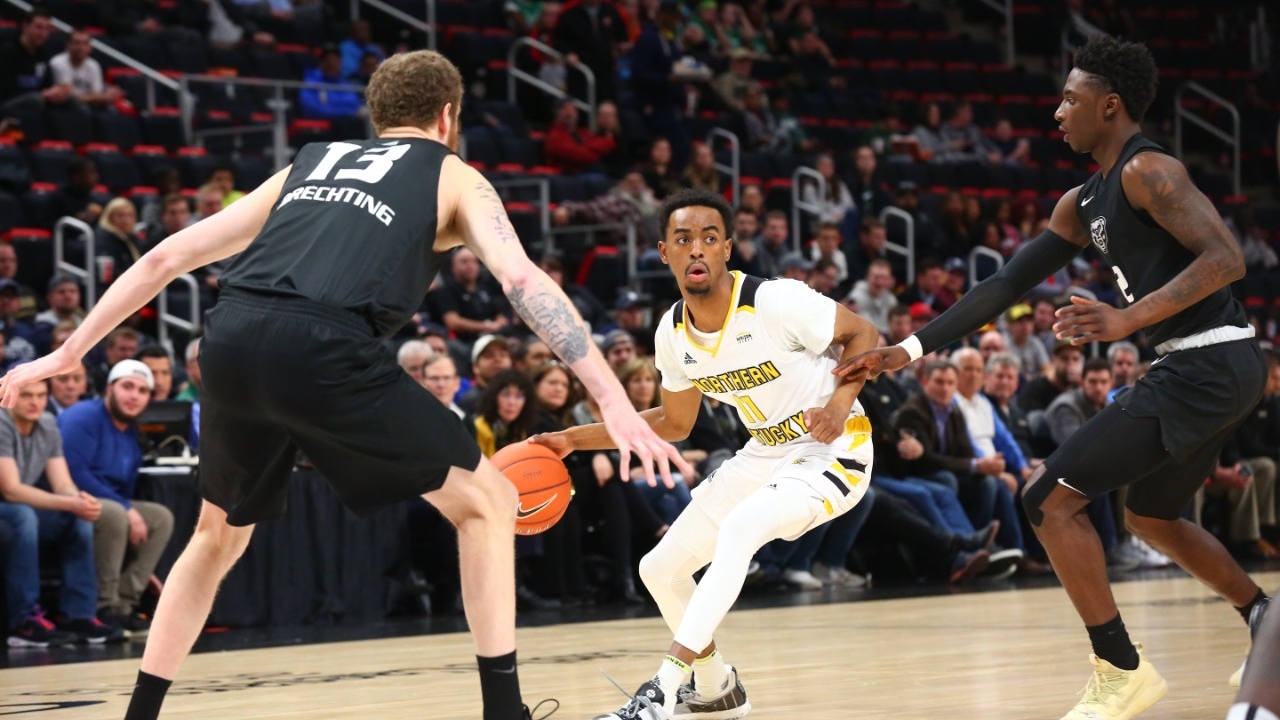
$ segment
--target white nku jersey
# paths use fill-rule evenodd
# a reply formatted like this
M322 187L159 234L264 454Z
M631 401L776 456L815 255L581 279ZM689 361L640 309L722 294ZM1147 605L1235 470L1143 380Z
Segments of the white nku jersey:
M800 282L786 279L764 280L734 271L734 290L728 313L719 334L703 334L694 329L683 300L677 302L663 317L655 334L656 362L665 389L677 393L695 387L705 394L734 407L753 439L745 447L753 456L783 457L805 443L815 444L803 419L806 409L825 406L838 383L832 372L839 360L839 349L832 346L837 304ZM855 401L843 434L870 433L870 427L860 404Z

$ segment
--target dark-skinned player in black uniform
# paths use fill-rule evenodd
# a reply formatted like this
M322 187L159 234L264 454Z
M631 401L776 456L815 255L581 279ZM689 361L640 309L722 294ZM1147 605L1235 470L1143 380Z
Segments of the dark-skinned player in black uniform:
M400 369L383 341L408 322L449 251L464 244L485 262L522 318L564 359L599 401L609 432L625 452L635 452L651 484L655 465L670 487L669 462L690 473L687 463L638 416L564 293L526 255L490 182L455 155L463 80L456 67L435 51L402 53L385 61L371 77L366 98L378 139L307 145L293 164L226 210L168 238L146 254L116 281L61 349L0 378L0 402L11 409L22 387L79 366L83 354L181 274L241 252L223 277L221 300L206 318L200 353L202 388L200 487L204 500L196 532L169 576L153 622L126 720L155 720L168 688L205 623L218 585L246 548L255 523L283 514L287 482L297 450L306 453L352 511L362 514L421 495L457 526L464 608L477 651L485 720L519 720L530 716L521 699L515 661L514 530L518 499L512 485L487 461L456 416Z
M1047 231L1027 244L1001 271L965 295L960 302L899 345L872 351L844 362L835 372L849 376L894 370L977 331L1091 244L1110 266L1129 305L1122 309L1078 297L1058 312L1055 334L1077 345L1119 340L1143 329L1159 356L1145 377L1081 427L1037 471L1022 494L1024 506L1069 597L1086 626L1093 646L1093 673L1081 700L1062 720L1122 720L1136 716L1165 695L1165 681L1129 638L1109 587L1102 545L1084 510L1090 499L1127 485L1126 525L1230 602L1246 619L1267 597L1212 535L1179 515L1216 462L1222 442L1260 400L1267 375L1266 364L1241 307L1227 287L1246 272L1239 246L1212 203L1193 185L1183 165L1142 134L1140 123L1157 90L1157 69L1147 48L1106 37L1091 40L1076 56L1055 115L1073 151L1091 154L1101 169L1082 186L1071 189L1058 201Z

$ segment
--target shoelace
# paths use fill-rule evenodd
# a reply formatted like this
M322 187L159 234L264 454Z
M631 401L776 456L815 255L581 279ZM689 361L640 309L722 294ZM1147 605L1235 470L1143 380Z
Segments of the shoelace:
M1104 706L1108 703L1103 697L1107 694L1117 694L1127 674L1123 672L1109 673L1099 670L1095 670L1091 678L1084 689L1081 704L1087 704Z
M560 708L560 704L558 700L553 698L548 698L539 702L531 709L525 706L526 716L533 720L546 720ZM541 707L548 703L554 703L555 706L545 714L534 718L534 713L538 712Z
M646 697L642 695L633 695L606 673L601 671L607 680L612 684L625 696L629 698L629 703L617 712L620 716L628 718L639 718L641 710L648 709L654 717L662 717L661 713L654 710L656 706Z
M34 622L47 631L51 631L55 629L54 623L46 618L44 609L37 605L34 607L29 619Z

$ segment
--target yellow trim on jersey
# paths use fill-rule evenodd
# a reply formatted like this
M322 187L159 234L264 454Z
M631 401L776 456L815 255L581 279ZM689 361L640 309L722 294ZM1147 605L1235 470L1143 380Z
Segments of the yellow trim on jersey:
M688 312L688 306L687 301L682 307L682 321L677 323L677 329L683 327L688 341L695 347L710 354L714 358L718 352L731 319L736 311L741 289L742 275L739 271L730 271L734 278L734 285L731 298L731 302L720 329L717 334L717 338L714 347L708 348L700 344L689 329Z
M861 483L862 479L856 475L850 472L838 462L833 462L830 467L845 478L846 482L851 486L856 487Z

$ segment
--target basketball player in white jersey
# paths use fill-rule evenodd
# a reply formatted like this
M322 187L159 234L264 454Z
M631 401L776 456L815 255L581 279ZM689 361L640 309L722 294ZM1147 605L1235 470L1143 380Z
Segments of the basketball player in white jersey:
M640 564L640 574L675 637L653 680L644 683L626 706L596 720L664 720L671 717L728 720L745 716L751 708L737 675L716 650L713 634L741 591L751 557L765 543L778 538L793 539L849 510L863 497L870 478L872 458L871 428L856 399L862 383L837 380L831 373L839 360L877 346L875 326L796 280L764 280L727 270L732 244L728 229L730 208L717 193L687 189L667 198L658 217L665 235L658 245L663 262L671 267L683 297L662 318L655 337L656 363L662 373L662 407L641 413L661 438L672 441L686 438L695 422L704 394L735 407L753 439L693 490L693 501ZM613 443L601 425L588 425L532 438L560 453L611 448ZM710 562L711 566L698 584L692 575Z

